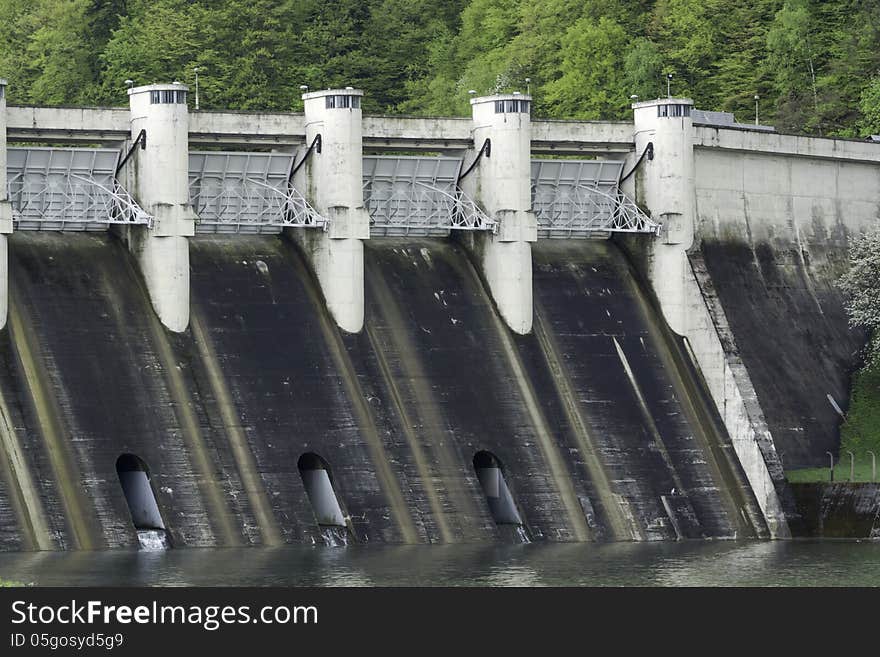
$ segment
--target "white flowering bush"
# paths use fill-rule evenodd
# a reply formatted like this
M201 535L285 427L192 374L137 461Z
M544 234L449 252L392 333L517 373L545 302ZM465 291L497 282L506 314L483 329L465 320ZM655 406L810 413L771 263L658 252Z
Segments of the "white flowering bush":
M880 228L875 228L851 241L849 254L850 266L849 271L839 279L838 284L846 298L846 307L851 325L866 328L870 333L871 337L866 353L866 366L871 367L880 364L880 308Z

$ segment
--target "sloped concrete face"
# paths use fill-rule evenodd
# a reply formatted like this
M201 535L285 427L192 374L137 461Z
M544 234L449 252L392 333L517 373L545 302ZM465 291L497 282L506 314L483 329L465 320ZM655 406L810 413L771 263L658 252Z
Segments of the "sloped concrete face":
M199 423L185 414L190 407L180 363L172 354L173 333L167 332L154 314L132 257L108 234L17 233L13 238L13 285L8 339L3 339L0 395L13 425L27 428L18 436L29 471L45 473L33 482L54 548L91 549L136 546L137 536L116 470L116 461L121 452L138 454L151 465L152 482L159 504L167 513L167 528L176 546L240 544L239 530L224 532L224 528L245 526L241 519L229 520L239 512L226 507L226 498L208 454L216 448L205 443L211 438L199 432ZM40 511L28 504L28 513Z
M533 335L518 340L530 381L542 391L541 402L549 421L559 423L564 438L578 453L594 484L589 501L611 536L643 539L675 537L681 531L686 536L730 536L767 535L763 515L740 464L732 452L730 438L710 399L702 391L702 382L680 338L673 333L623 255L609 242L569 244L546 240L534 247L536 321Z
M319 453L334 469L321 486L331 481L336 506L320 505L319 516L338 524L341 514L353 541L375 543L493 542L518 539L501 533L473 464L476 453L488 450L504 464L504 479L518 515L531 541L643 540L763 535L760 514L727 450L724 435L699 402L697 384L621 256L610 244L550 245L537 249L538 323L530 336L514 336L503 322L464 248L444 240L384 241L366 247L367 323L360 334L345 333L336 325L299 250L276 237L193 238L191 327L179 335L166 329L151 312L133 257L109 235L22 234L14 236L12 330L0 342L0 400L7 410L29 468L47 474L31 483L53 548L92 548L136 546L135 523L115 466L120 453L137 454L150 468L150 485L173 546L325 543L299 465L303 453ZM11 519L0 519L2 548L36 544L33 506L11 494L6 435L0 470L0 509L10 509Z
M841 419L830 400L846 410L849 396L850 377L860 362L859 354L866 337L863 331L849 327L841 296L834 283L846 262L846 248L835 249L811 248L809 261L804 260L796 247L781 252L766 243L753 246L737 241L703 240L701 252L716 290L718 300L726 315L738 354L747 370L776 445L786 468L817 467L827 464L826 451L837 452Z

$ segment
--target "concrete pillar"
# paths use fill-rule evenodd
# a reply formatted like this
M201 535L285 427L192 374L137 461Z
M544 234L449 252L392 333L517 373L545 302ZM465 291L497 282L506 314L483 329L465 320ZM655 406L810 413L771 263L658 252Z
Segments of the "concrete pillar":
M369 239L369 218L363 202L361 89L345 88L303 93L307 146L320 134L320 153L316 147L294 180L294 185L329 222L326 231L314 229L289 229L289 234L299 244L316 274L329 310L340 328L353 334L362 330L364 318L364 260L362 239Z
M138 261L154 308L162 323L172 331L183 332L189 323L189 264L188 237L194 235L196 215L190 204L188 173L188 111L186 101L187 87L179 84L158 84L129 89L132 142L136 139L142 130L146 130L146 148L137 150L122 172L126 187L142 207L155 218L151 228L140 226L126 228L126 242Z
M653 219L662 225L661 237L653 242L649 260L648 275L668 323L675 332L685 336L687 325L686 281L691 277L686 251L693 245L695 229L695 201L692 110L693 100L680 98L666 98L632 104L634 111L636 153L641 153L650 141L654 146L654 158L643 163L639 181L640 199L650 211Z
M12 209L7 194L7 172L6 113L6 89L7 83L5 79L0 79L0 329L6 326L8 305L8 268L7 235L12 233Z
M757 398L747 374L737 359L730 359L725 346L731 342L719 335L719 329L726 321L717 309L713 318L688 257L688 250L694 246L696 222L695 176L693 147L692 100L668 98L634 104L635 136L636 153L640 154L651 141L654 146L653 160L646 160L636 174L638 196L662 227L661 236L653 241L648 252L648 275L666 320L673 330L686 338L729 435L733 446L773 537L785 538L790 536L784 510L771 472L780 470L770 434L763 417L752 412L749 401Z
M462 190L476 200L498 224L497 234L469 233L463 239L477 261L501 316L512 330L523 335L531 331L532 324L532 266L530 242L537 241L537 221L531 209L530 148L530 97L518 93L471 98L474 147L479 150L487 138L491 141L490 154L481 158L476 168L462 180Z

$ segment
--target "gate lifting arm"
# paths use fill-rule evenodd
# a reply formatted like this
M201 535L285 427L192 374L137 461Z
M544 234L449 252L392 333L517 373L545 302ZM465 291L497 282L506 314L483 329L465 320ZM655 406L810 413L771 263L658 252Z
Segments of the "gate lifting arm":
M549 193L536 193L533 204L538 223L539 232L549 232L549 236L568 237L575 233L605 233L609 232L648 233L659 235L661 226L641 210L636 203L616 189L612 193L604 190L597 185L580 184L561 188L551 188Z
M216 188L216 193L211 193L202 187L200 178L191 180L191 202L199 217L199 223L207 225L223 225L243 227L320 227L326 229L326 220L309 204L301 193L291 186L284 190L253 178L244 177L234 181L234 185L225 184Z
M469 197L460 190L447 191L415 179L406 189L396 189L386 198L380 198L381 195L374 190L368 196L366 205L371 218L371 229L390 231L402 230L405 234L411 231L425 231L429 232L454 230L477 231L497 231L496 223Z

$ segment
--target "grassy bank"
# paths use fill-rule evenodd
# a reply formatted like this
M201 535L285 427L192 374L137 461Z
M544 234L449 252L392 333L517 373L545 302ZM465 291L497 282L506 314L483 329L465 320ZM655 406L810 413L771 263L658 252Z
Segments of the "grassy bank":
M880 365L872 368L862 370L854 376L847 421L841 426L841 448L839 453L840 463L835 466L834 480L844 482L850 479L850 463L848 451L852 451L855 456L855 481L871 481L871 457L868 451L872 451L877 455L878 465L878 472L880 472ZM787 471L786 476L790 482L829 481L829 469L826 467Z

